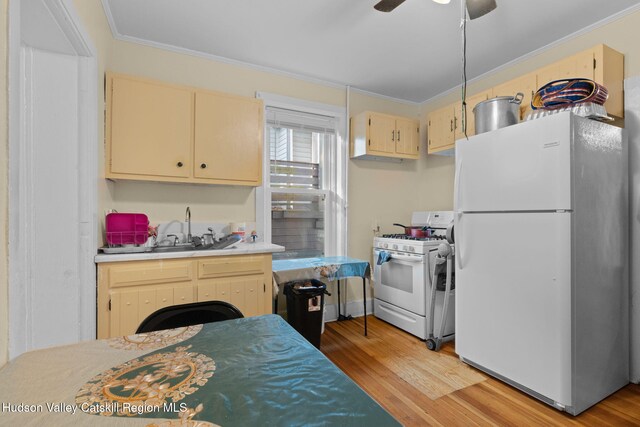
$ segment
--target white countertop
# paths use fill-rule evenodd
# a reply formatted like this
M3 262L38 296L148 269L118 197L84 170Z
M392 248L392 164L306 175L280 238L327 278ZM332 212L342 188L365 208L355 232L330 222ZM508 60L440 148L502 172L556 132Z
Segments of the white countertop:
M279 252L283 252L285 248L279 245L262 243L237 243L230 248L215 250L202 250L175 252L153 253L155 252L124 254L97 254L93 260L97 263L152 260L190 258L234 255L244 255Z

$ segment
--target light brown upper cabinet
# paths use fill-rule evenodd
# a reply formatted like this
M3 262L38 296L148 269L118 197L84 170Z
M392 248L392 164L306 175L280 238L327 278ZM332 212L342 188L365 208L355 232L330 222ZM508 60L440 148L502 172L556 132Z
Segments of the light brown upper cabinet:
M418 158L419 146L419 121L410 119L397 117L396 120L396 153L401 155L408 156L407 158Z
M262 123L263 113L262 101L235 96L197 91L195 97L195 143L194 147L195 173L195 178L238 182L257 183L261 182L261 177L263 126L256 126Z
M621 119L624 115L623 83L624 77L624 55L603 44L599 44L587 50L576 54L536 71L536 90L553 80L572 78L584 78L591 79L607 88L609 97L605 105L608 115Z
M463 126L465 119L463 116L462 103L458 102L431 112L428 119L428 153L434 153L448 150L453 148L456 140L466 137ZM477 104L488 99L490 95L490 91L486 91L467 98L466 119L466 136L471 136L475 134L475 121L473 110Z
M111 179L118 179L255 186L260 185L262 174L263 126L263 104L261 100L209 91L107 72L106 166L105 177Z
M591 48L544 67L503 83L484 92L467 96L467 136L475 134L475 128L473 108L477 103L490 97L503 96L512 96L519 92L525 94L521 107L521 119L524 119L531 110L530 104L534 93L542 86L554 80L572 78L586 78L591 79L607 88L610 95L605 105L608 114L620 120L624 117L623 92L624 68L624 56L620 53L603 44L599 44ZM463 137L462 127L460 123L461 107L459 103L432 111L428 117L428 154L447 152L455 146L455 140ZM621 120L613 123L621 124Z
M454 126L455 114L455 105L448 105L448 106L441 108L430 113L428 121L428 153L434 153L449 149L453 147L455 139L454 140L455 130Z
M419 159L419 120L367 111L356 115L351 118L351 158L372 158L381 157L403 159Z
M108 89L109 107L107 111L107 137L110 142L109 153L108 175L136 175L144 177L161 177L165 179L180 178L188 178L191 173L191 152L193 132L193 93L184 88L129 78L125 76L108 77Z

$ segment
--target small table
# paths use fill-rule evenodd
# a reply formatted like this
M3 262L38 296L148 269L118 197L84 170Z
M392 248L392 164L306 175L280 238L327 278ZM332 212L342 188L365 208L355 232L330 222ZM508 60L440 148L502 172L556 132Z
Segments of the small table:
M341 302L340 293L340 280L350 277L362 277L363 288L364 308L364 335L367 336L367 329L366 288L366 279L370 277L371 271L369 262L363 260L341 256L335 257L323 257L292 259L275 260L272 264L273 275L275 281L278 285L295 280L308 279L326 279L332 281L337 279L338 291L338 320L350 320L352 316L342 316L340 306Z

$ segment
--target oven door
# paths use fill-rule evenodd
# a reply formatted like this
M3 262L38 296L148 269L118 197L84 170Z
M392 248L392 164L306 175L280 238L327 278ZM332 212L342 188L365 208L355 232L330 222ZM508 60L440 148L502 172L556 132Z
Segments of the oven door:
M401 253L393 251L386 251L391 254L390 260L380 265L376 265L380 249L374 249L374 297L421 316L426 316L426 290L427 286L426 267L426 255Z

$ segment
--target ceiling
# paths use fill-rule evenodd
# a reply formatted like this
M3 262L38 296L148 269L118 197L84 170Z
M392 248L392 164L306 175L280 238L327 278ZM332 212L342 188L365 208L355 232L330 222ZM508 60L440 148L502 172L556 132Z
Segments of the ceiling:
M103 0L115 36L179 48L343 85L407 101L422 102L459 85L461 72L460 2L456 0L447 5L437 4L430 0L407 0L390 14L373 10L375 0ZM497 0L498 9L467 24L467 77L471 79L622 11L639 6L640 0Z

